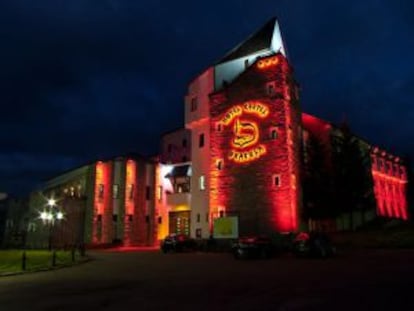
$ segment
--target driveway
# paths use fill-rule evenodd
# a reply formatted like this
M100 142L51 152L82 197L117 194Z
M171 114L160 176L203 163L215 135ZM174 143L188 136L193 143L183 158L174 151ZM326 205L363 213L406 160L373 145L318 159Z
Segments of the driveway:
M391 251L387 250L354 251L341 254L338 258L325 260L298 259L288 256L266 260L235 261L229 254L206 253L162 254L156 250L113 252L95 252L91 253L95 260L78 266L52 271L0 278L0 311L28 310L32 311L103 310L290 310L414 310L412 291L414 287L414 250Z

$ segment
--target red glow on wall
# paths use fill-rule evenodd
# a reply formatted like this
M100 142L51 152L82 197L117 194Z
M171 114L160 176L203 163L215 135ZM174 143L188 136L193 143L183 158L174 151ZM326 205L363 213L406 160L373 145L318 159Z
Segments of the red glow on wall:
M257 233L258 227L260 232L286 232L298 230L298 210L300 203L299 166L299 132L300 116L298 107L294 107L291 80L287 78L291 73L291 69L286 60L281 54L259 61L225 89L211 96L210 146L211 150L210 189L210 210L216 214L223 213L229 215L233 212L239 216L241 234ZM224 159L224 166L217 170L216 159ZM273 83L272 94L266 91L267 82ZM280 177L281 183L276 186L273 180L276 175ZM217 130L217 123L223 125Z
M135 207L134 198L136 190L135 191L136 185L136 165L135 161L131 160L128 160L126 164L125 190L125 211L127 215L133 215Z
M110 189L111 183L110 179L111 171L111 163L107 162L98 161L95 166L95 177L94 200L94 205L93 224L92 228L93 232L92 235L92 239L93 243L102 243L107 241L111 235L111 231L112 211L110 201Z
M136 182L137 181L136 174L137 174L136 169L136 162L130 159L126 163L125 189L125 207L124 230L124 245L128 246L132 244L132 236L133 232L132 228L135 209L135 198L137 194L136 191L137 187Z
M406 220L408 219L406 191L407 180L406 169L400 162L398 158L392 159L386 156L387 155L385 151L379 152L377 147L371 154L372 164L372 173L374 184L374 191L377 204L377 212L379 216L394 218L398 218Z

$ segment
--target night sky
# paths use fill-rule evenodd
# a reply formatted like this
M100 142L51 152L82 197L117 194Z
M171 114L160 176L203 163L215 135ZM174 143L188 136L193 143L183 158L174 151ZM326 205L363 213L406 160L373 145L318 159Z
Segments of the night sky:
M414 115L414 2L390 0L319 1L313 0L248 1L238 0L181 1L161 0L1 0L0 5L0 190L20 195L34 189L43 179L95 159L134 152L145 154L157 154L160 134L183 125L183 99L187 85L193 78L272 17L278 16L291 62L302 89L301 100L304 111L336 123L346 118L355 132L372 142L399 154L414 154L414 132L411 128Z

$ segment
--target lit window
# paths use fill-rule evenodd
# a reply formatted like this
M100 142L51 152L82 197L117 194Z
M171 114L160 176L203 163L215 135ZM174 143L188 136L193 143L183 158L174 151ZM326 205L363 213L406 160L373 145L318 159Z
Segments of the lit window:
M113 187L113 198L116 199L118 198L119 194L119 186L118 184L114 184Z
M73 197L75 196L75 189L72 185L72 187L70 187L70 196Z
M193 97L191 100L191 112L193 112L197 110L198 102L197 97Z
M273 186L276 187L280 187L281 185L281 178L280 174L275 174L277 175L273 175Z
M200 134L199 137L199 146L200 148L204 146L204 134Z
M203 175L202 174L199 178L199 186L200 190L205 190L205 176Z
M157 197L158 201L161 201L162 200L162 196L163 188L162 186L158 186L157 193Z

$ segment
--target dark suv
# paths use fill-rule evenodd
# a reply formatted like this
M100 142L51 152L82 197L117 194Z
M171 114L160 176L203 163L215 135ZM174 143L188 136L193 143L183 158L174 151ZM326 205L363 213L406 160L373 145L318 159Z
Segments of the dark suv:
M274 253L274 248L271 239L267 237L263 236L252 236L250 237L243 237L234 242L232 246L232 253L236 259L249 258L270 258Z
M161 248L162 252L166 253L169 252L177 252L192 251L196 250L197 245L195 240L183 234L169 234L161 243Z

